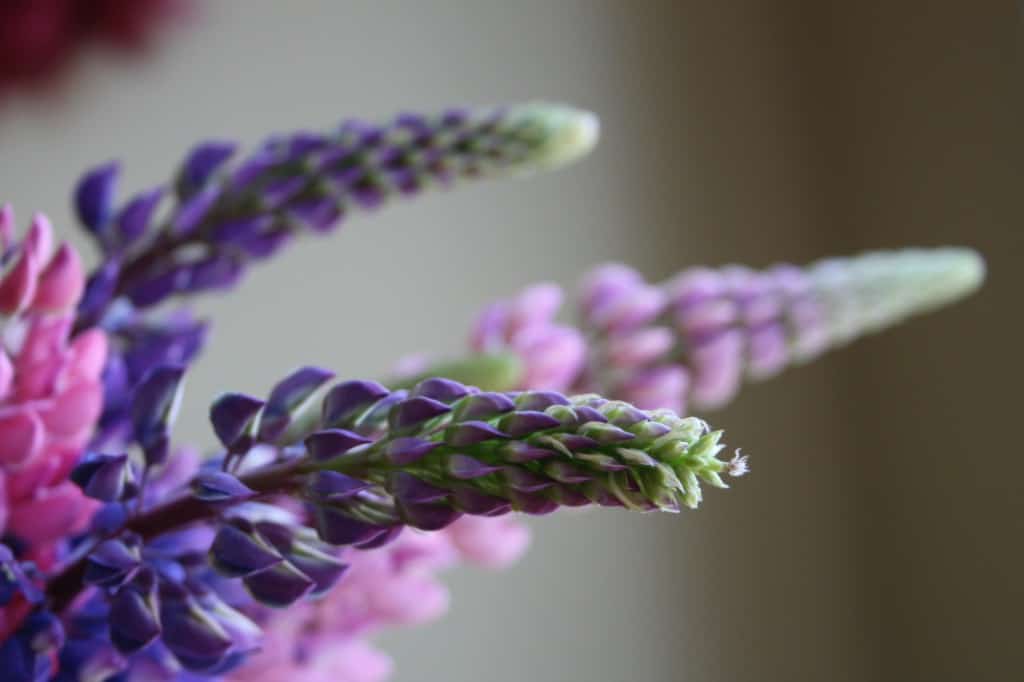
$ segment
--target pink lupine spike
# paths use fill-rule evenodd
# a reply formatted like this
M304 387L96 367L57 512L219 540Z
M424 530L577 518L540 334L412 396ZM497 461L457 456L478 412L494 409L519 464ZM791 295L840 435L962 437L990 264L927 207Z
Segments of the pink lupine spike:
M511 338L509 344L524 360L524 375L521 381L521 385L538 389L565 390L577 376L585 360L586 346L581 334L575 329L559 325L538 325L521 330Z
M62 467L62 463L58 458L43 456L38 458L29 465L17 470L10 471L7 476L7 492L9 499L15 501L31 498L35 491L44 488L49 487L58 481L58 473Z
M508 318L508 312L506 303L497 303L488 306L478 315L470 332L469 346L477 352L493 352L501 349L505 344L505 336Z
M0 281L0 313L12 315L21 311L34 297L39 267L35 259L28 252L23 252L20 256L11 270L6 273Z
M0 466L11 467L25 466L42 451L45 439L45 431L43 421L34 410L26 406L4 408L0 413Z
M85 380L90 381L97 381L100 377L107 359L108 349L108 342L105 333L98 329L91 329L77 335L72 341L69 347L69 357L65 377L70 382Z
M59 312L71 309L77 304L84 290L85 278L81 261L75 249L66 243L62 243L39 277L35 295L31 304L31 309L41 312Z

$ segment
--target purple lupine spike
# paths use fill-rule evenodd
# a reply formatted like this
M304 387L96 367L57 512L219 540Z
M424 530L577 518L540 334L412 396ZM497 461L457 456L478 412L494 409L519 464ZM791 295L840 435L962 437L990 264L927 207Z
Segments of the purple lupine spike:
M293 416L316 391L335 376L333 372L318 367L306 366L298 369L276 385L271 392L261 416L259 426L259 439L266 442L272 442L283 433L291 422Z
M326 543L339 546L358 545L377 537L387 530L387 526L368 522L355 518L341 510L328 506L321 505L316 507L315 514L316 529L319 536Z
M236 448L249 432L257 415L264 405L264 401L254 397L238 393L229 393L221 396L211 405L209 416L215 434L224 447L230 451Z
M222 225L272 216L273 226L243 239L248 258L264 256L304 229L327 233L352 211L377 208L394 198L416 194L432 186L447 185L457 178L480 178L554 167L578 158L593 146L597 132L596 119L588 113L548 104L528 104L492 112L469 112L459 116L416 116L417 125L412 129L406 116L383 125L356 123L342 126L336 134L301 133L273 136L253 152L233 162L234 145L211 141L195 147L182 164L174 184L177 190L168 224L158 227L152 217L143 225L133 224L132 232L149 238L123 241L125 265L115 286L115 296L130 295L138 307L153 306L170 296L196 293L196 289L146 287L148 296L138 294L144 283L160 281L189 258L209 256ZM105 175L95 170L80 185L79 213L86 227L95 231L113 209L103 190ZM103 317L102 309L83 324Z
M120 170L119 162L112 161L91 169L81 177L74 191L74 205L78 219L91 233L98 234L105 232L111 218Z
M162 628L161 641L186 668L193 670L205 670L213 668L228 654L232 647L233 641L224 628L200 608L190 596L183 599L160 599L160 621Z
M454 410L457 421L487 419L499 414L509 412L515 409L515 403L513 399L503 394L482 392L475 394L460 402L459 406Z
M210 503L236 503L252 498L256 493L233 475L223 471L202 471L195 478L192 485L193 493L198 500Z
M556 418L543 412L533 411L516 411L501 418L498 423L498 428L512 438L519 438L532 433L561 426L561 422Z
M415 504L441 501L449 495L447 491L432 485L413 475L405 472L395 472L391 477L388 487L397 500L407 504Z
M956 299L976 289L985 271L978 255L962 248L870 253L852 258L821 261L805 268L783 265L759 272L736 266L688 269L659 288L664 302L658 306L650 284L624 266L599 267L584 280L580 296L586 325L594 330L591 365L602 369L580 382L648 408L665 407L681 411L689 400L702 407L721 406L735 395L744 377L760 379L772 376L788 365L808 359L859 334L886 326L908 315Z

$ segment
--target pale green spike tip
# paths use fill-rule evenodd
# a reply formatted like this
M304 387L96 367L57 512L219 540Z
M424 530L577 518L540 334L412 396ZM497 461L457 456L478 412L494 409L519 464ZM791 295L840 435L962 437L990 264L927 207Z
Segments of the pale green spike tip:
M539 102L527 104L512 110L509 114L510 122L537 126L542 129L543 142L531 155L531 166L550 168L567 164L584 156L592 150L598 141L600 126L598 117L591 112L563 105Z
M975 250L964 247L948 247L935 251L935 257L943 259L945 276L943 278L944 290L952 300L971 294L981 286L986 276L986 265L982 256Z

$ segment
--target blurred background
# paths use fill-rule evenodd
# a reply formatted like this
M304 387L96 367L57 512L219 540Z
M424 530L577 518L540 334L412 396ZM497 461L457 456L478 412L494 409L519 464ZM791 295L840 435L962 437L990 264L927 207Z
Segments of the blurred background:
M562 100L600 113L604 140L591 158L556 174L435 194L350 223L331 241L306 240L276 262L253 273L242 291L203 308L218 318L213 342L191 381L180 436L209 444L204 415L209 398L224 388L260 392L297 364L316 362L350 376L377 376L408 351L455 352L481 303L544 278L571 286L589 265L618 258L658 278L693 264L800 262L882 246L966 244L983 252L991 275L980 295L748 389L729 409L708 416L752 456L754 472L726 494L712 493L699 513L660 517L607 513L565 513L537 522L534 548L520 565L499 575L467 570L450 574L454 608L440 624L388 635L382 643L397 656L397 680L504 681L1015 680L1022 674L1024 496L1018 434L1021 380L1024 153L1020 6L1010 2L734 2L558 0L340 1L199 1L198 12L139 61L100 49L87 51L51 93L8 93L0 102L0 195L22 211L46 209L66 235L73 235L67 190L83 167L116 156L126 162L126 187L138 189L163 179L190 143L209 136L256 142L269 131L330 126L343 116L386 117L398 110L544 99Z

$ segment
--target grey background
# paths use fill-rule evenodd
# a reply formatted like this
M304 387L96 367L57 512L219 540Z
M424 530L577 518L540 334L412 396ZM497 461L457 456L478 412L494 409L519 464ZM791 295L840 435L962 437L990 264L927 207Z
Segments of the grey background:
M117 155L127 163L126 187L137 188L162 180L188 143L213 135L255 142L267 131L331 124L344 115L385 116L396 110L549 98L593 109L603 120L603 142L591 158L558 174L434 195L350 223L330 241L310 239L250 277L243 291L203 306L218 319L213 343L191 380L180 435L208 443L203 418L206 401L221 389L260 391L297 363L317 362L351 376L377 376L404 351L460 349L468 320L481 303L539 278L570 284L592 263L619 258L659 277L693 263L797 261L869 248L954 243L979 247L992 268L987 288L968 302L864 342L749 391L713 419L753 456L754 473L725 494L712 493L700 512L673 517L567 513L537 522L534 549L518 567L501 575L466 570L450 575L455 607L443 622L383 638L398 660L398 680L649 680L1013 680L1022 675L1022 472L1019 450L1022 121L1019 7L1009 2L616 2L595 0L398 2L219 0L145 62L132 64L100 51L89 55L58 94L7 99L0 110L0 194L26 213L41 207L70 233L66 189L83 166Z

